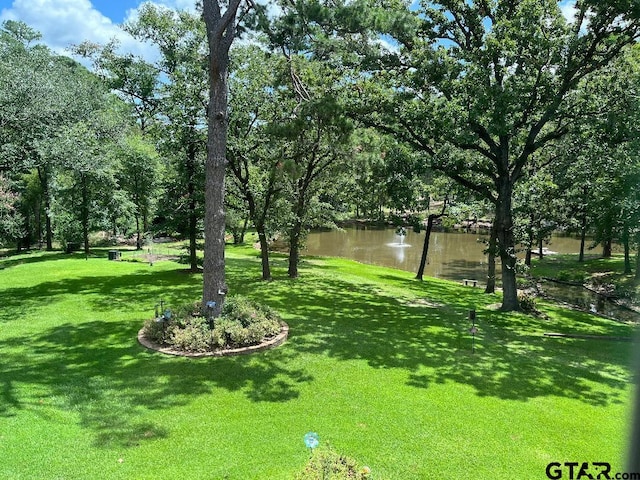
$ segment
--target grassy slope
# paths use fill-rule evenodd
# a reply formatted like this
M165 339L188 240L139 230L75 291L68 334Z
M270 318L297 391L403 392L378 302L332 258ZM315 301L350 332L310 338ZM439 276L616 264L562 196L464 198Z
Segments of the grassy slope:
M142 349L134 336L160 297L172 304L198 298L202 278L180 272L181 266L171 262L143 263L110 262L103 258L37 254L0 261L0 386L0 478L23 479L251 479L291 478L309 458L301 437L312 430L340 451L371 467L376 479L418 479L467 477L501 479L539 479L549 461L609 461L620 471L629 415L630 343L542 338L543 331L573 331L630 336L630 327L584 314L543 306L549 320L495 312L491 306L499 300L478 290L432 279L419 284L410 273L363 265L341 259L308 259L302 266L300 280L286 280L283 260L275 260L276 282L259 282L259 263L254 251L233 247L227 252L230 290L264 300L280 311L292 330L285 346L256 356L216 359L176 359ZM467 313L471 307L478 310L477 353L472 356Z

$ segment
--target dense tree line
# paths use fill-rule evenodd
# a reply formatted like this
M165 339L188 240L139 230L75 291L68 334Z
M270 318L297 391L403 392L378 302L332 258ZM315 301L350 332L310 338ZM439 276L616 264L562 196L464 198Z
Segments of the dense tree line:
M0 241L23 248L80 242L89 251L89 233L97 231L133 236L139 249L149 231L188 238L190 269L198 270L198 240L204 237L213 250L206 250L204 298L221 303L224 292L224 228L240 241L249 225L257 231L262 257L262 277L270 280L269 242L279 236L289 244L289 277L297 276L300 250L309 229L351 216L385 220L391 214L418 213L431 219L475 215L493 219L489 256L500 260L504 310L517 309L516 254L523 244L527 264L553 230L562 229L593 238L609 255L613 241L624 245L627 271L632 270L632 252L640 252L640 166L638 158L638 12L625 3L576 1L574 19L564 18L557 1L477 1L431 2L419 7L401 2L301 0L277 3L277 11L233 1L225 8L213 1L204 1L203 16L145 4L137 21L123 26L132 36L155 45L161 54L155 64L119 51L117 45L78 45L74 52L93 61L92 73L71 59L56 55L40 44L37 32L18 22L5 22L0 36ZM491 291L496 272L487 272ZM429 211L431 200L441 201Z

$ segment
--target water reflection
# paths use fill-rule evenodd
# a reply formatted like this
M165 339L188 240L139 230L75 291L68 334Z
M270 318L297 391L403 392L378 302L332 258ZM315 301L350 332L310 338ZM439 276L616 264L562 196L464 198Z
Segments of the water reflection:
M336 256L348 258L364 263L386 266L414 272L419 265L425 234L408 231L406 237L396 235L394 229L361 229L349 228L342 230L336 230L311 233L307 240L307 247L305 253L309 255ZM428 262L424 275L455 280L466 278L484 279L486 275L486 255L482 252L485 247L482 241L487 239L486 235L432 232Z
M309 233L305 254L312 255L345 257L364 263L385 266L415 272L419 264L425 236L425 232L416 233L410 230L406 232L406 237L399 237L393 229L364 229L349 228L345 229ZM489 236L484 234L432 232L427 265L424 275L452 280L477 279L482 283L486 279L487 259L484 251ZM547 246L549 250L560 253L577 253L579 249L579 240L569 237L553 237Z
M406 237L400 238L393 229L364 229L348 228L343 230L316 232L309 234L305 254L312 255L344 257L364 263L391 267L416 273L420 260L425 234L406 231ZM454 233L432 232L427 265L425 269L425 275L451 280L476 279L480 285L485 283L487 272L487 257L484 252L489 235L466 233ZM586 309L623 319L628 317L637 318L637 314L625 310L581 287L568 287L547 283L543 287L547 294L561 301L572 303ZM579 253L580 241L571 237L553 236L546 246L546 250L558 253ZM500 267L498 261L498 278Z

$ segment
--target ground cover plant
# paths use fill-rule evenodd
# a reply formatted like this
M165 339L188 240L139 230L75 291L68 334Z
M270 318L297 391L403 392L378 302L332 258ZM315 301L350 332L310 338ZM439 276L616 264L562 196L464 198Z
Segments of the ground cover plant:
M164 312L156 312L156 316L145 321L143 331L146 338L157 344L185 352L211 352L224 349L257 345L276 336L281 331L282 323L278 314L267 306L242 296L231 296L226 299L220 317L214 318L210 315L213 306L204 306L199 302L190 302Z
M543 332L598 334L620 337L633 336L633 327L538 301L539 316L496 312L499 297L484 295L481 290L433 279L417 283L411 273L364 265L341 259L307 258L300 264L300 279L287 280L285 259L274 258L274 282L261 282L259 256L248 247L229 247L227 254L229 290L264 303L279 312L290 327L289 340L279 348L251 356L192 359L166 356L139 346L135 335L161 298L169 306L199 299L202 277L169 260L152 263L107 261L106 251L87 259L82 254L40 253L3 258L0 268L0 478L23 479L179 479L292 479L308 468L310 454L302 439L307 432L318 432L322 444L370 469L372 479L432 479L451 478L544 479L546 464L555 461L606 461L622 472L630 411L632 342L545 338ZM477 310L475 353L471 352L469 309Z

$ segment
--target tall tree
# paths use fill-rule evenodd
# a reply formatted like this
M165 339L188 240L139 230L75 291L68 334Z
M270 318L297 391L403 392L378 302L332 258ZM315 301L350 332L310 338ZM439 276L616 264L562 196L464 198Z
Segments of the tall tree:
M610 1L576 1L574 18L566 21L557 1L457 1L426 2L416 9L396 6L392 12L375 18L377 30L391 35L398 48L384 50L362 78L359 88L361 94L361 116L368 124L394 134L427 155L432 166L494 203L496 214L494 226L501 260L503 296L502 310L518 310L513 207L513 192L535 153L544 149L567 133L579 112L574 109L575 92L580 83L615 59L624 47L637 39L640 31L639 11L635 3ZM476 152L473 157L454 156L441 153L450 149Z
M282 120L283 111L277 99L276 78L279 67L279 58L256 46L235 48L233 52L234 72L230 80L230 97L231 101L229 131L228 159L232 185L231 192L235 191L243 203L257 233L261 251L262 275L263 280L271 280L268 236L274 209L283 191L282 179L283 175L281 151L276 140L268 135L269 126Z
M215 302L212 311L213 316L219 315L228 289L225 278L225 215L224 206L226 151L228 119L228 80L230 59L229 52L238 28L238 12L243 0L230 0L226 2L218 0L203 0L203 12L209 49L209 100L207 113L208 127L207 156L205 182L205 249L202 303ZM251 8L253 1L246 8ZM239 14L241 18L246 11Z
M116 146L117 139L126 129L129 118L127 110L122 108L120 100L102 91L95 81L95 87L86 98L87 106L91 105L85 118L61 130L47 147L47 155L56 159L56 181L58 185L58 197L52 209L60 218L69 220L56 223L63 242L82 242L85 254L90 253L89 234L94 229L107 229L112 223L110 212L114 207L110 200L118 195L119 188L116 176L117 170L114 158L110 153Z
M137 249L141 249L143 235L149 231L151 215L158 196L162 167L155 147L141 135L131 134L120 141L114 150L120 166L117 176L120 187L127 193L134 206L133 213L135 218L136 244Z
M191 271L198 272L197 251L197 239L200 232L199 223L202 207L202 189L201 184L202 164L206 147L205 132L207 101L207 80L204 74L207 52L205 39L204 26L199 16L185 11L176 11L151 4L144 4L136 20L125 25L125 29L136 38L150 42L159 48L161 55L155 67L158 76L154 82L149 75L155 69L122 60L115 63L115 73L124 76L118 81L111 81L133 101L145 130L153 130L153 134L158 140L160 150L178 162L176 169L181 175L183 189L186 193L187 231L189 242L189 261ZM156 120L147 126L142 122L151 111ZM139 65L135 68L122 69L122 62L130 67ZM153 85L157 86L155 96L151 89Z
M314 205L318 205L320 190L331 183L338 185L339 172L344 166L344 162L352 148L350 141L353 125L345 116L330 74L321 63L307 60L300 54L293 56L287 53L284 81L278 85L279 102L288 118L283 118L281 123L272 125L269 132L282 142L282 159L291 207L291 217L287 231L289 246L288 275L292 278L298 277L298 266L303 239L314 216Z
M516 217L515 228L515 234L517 241L525 247L525 265L531 266L533 250L537 247L539 259L543 257L543 248L545 240L548 240L552 232L559 226L560 198L557 185L553 181L549 172L543 169L535 171L532 167L528 174L516 187L514 194L514 213Z
M15 174L36 171L40 182L44 201L46 246L49 251L53 248L53 232L51 214L52 200L51 185L54 166L49 158L42 155L42 151L51 138L56 136L58 131L82 118L87 112L84 96L75 90L82 90L93 80L83 67L69 58L56 55L39 42L40 34L22 22L6 21L0 31L0 171L10 171Z

